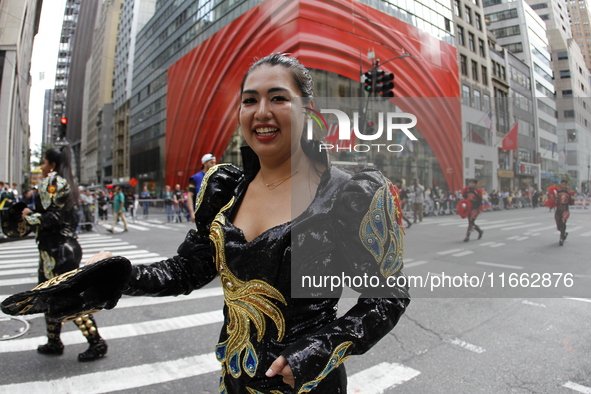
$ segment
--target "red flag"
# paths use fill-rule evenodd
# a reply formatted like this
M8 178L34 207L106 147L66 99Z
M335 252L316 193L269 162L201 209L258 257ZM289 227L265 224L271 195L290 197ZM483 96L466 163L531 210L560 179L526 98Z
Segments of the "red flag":
M517 150L518 148L518 123L516 123L510 131L502 140L502 149L505 150Z

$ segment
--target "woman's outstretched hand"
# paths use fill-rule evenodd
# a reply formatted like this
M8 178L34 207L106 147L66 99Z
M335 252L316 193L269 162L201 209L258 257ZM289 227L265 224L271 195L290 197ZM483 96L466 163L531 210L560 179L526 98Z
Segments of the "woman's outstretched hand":
M92 256L85 262L84 266L90 265L99 261L112 257L113 255L111 252L107 251L100 251L100 252Z
M295 388L295 381L292 370L288 363L286 358L283 356L279 356L271 365L266 374L267 377L272 377L276 375L281 375L283 378L283 382L289 385L293 388Z

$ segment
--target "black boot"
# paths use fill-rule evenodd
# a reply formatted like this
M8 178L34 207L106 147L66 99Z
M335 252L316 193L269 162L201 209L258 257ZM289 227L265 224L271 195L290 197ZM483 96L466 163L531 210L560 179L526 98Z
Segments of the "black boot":
M107 352L108 348L106 341L103 340L99 334L93 316L88 314L75 319L74 322L82 332L89 342L89 347L85 352L78 354L78 361L82 362L93 361L104 356Z
M45 316L46 325L47 329L48 342L47 344L38 346L37 351L38 353L48 355L62 355L63 353L64 346L60 338L60 335L62 326L62 322L52 320Z
M479 235L478 236L479 241L482 238L483 234L484 231L482 230L478 227L476 229Z

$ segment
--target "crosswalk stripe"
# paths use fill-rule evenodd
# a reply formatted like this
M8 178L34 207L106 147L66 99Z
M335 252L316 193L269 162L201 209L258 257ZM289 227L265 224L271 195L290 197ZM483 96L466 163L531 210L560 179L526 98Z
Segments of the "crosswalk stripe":
M476 353L480 354L485 352L487 350L483 348L469 343L468 343L457 338L451 340L450 343Z
M446 255L451 254L457 252L463 251L465 249L460 248L458 249L454 249L443 251L436 253L439 255Z
M107 340L111 340L125 338L161 333L219 323L223 321L223 314L221 309L213 311L149 321L113 326L100 326L100 334ZM46 340L46 336L38 336L29 338L12 340L1 345L0 349L0 353L18 352L35 350L37 346ZM85 343L86 339L77 329L74 331L62 332L61 338L65 345L69 345Z
M502 268L517 269L523 269L523 267L522 266L510 265L503 264L493 263L478 261L476 264L489 266Z
M390 388L392 388L418 376L420 372L416 370L398 363L388 363L384 362L359 372L351 376L348 380L348 392L358 394L379 394Z
M415 267L421 265L426 264L429 262L427 261L415 261L417 262L412 262L407 264L405 263L404 262L404 267L406 268Z
M475 253L474 252L470 250L468 250L461 252L452 254L452 256L457 257L462 257L468 255Z
M580 393L587 394L591 394L591 388L569 381L564 384L563 383L563 387L571 389Z
M0 287L4 287L11 286L27 284L29 285L33 284L37 284L38 282L37 276L35 275L34 277L26 278L9 279L5 280L0 280Z
M506 227L509 225L520 225L525 223L523 222L517 222L513 223L504 223L492 225L487 225L481 226L481 229L484 230L488 230L493 229Z
M589 232L588 232L580 234L580 236L584 237L588 237L591 236L591 231Z
M47 393L51 392L97 394L141 387L154 384L192 377L220 370L220 364L216 359L214 353L198 355L175 360L122 368L108 371L98 372L58 379L47 381L37 381L0 386L4 392L14 394Z

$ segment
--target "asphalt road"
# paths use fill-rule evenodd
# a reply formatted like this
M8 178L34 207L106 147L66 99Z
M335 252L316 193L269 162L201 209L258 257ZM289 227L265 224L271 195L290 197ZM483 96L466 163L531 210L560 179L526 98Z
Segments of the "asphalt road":
M485 231L483 239L464 242L466 223L457 216L429 217L407 230L405 240L405 273L415 280L410 307L396 328L366 354L349 358L346 363L350 378L349 393L591 393L591 369L589 359L591 352L591 262L589 256L591 236L591 211L573 211L568 224L569 236L563 247L559 246L552 214L546 209L524 209L483 213L477 221ZM0 393L217 393L219 366L213 355L221 324L222 294L217 282L188 296L158 299L126 296L114 310L96 313L99 330L108 341L109 351L106 357L93 363L78 363L75 356L87 348L83 338L71 322L65 324L63 338L67 348L63 356L53 357L38 355L34 349L44 342L44 322L41 316L28 317L29 329L20 338L0 340ZM130 232L110 234L100 225L99 232L83 233L80 238L86 257L104 249L129 257L133 263L148 263L173 255L191 225L187 223L162 223L161 217L130 224ZM35 286L36 245L31 239L0 244L0 298ZM1 319L0 337L18 335L23 323ZM341 300L340 309L343 314L355 302L354 297Z

